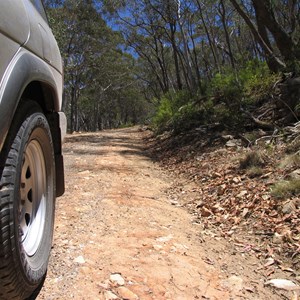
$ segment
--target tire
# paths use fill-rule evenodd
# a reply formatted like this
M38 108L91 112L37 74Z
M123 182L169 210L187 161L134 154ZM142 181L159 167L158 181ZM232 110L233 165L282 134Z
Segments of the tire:
M55 196L55 171L53 147L50 129L46 118L37 104L32 101L25 101L20 107L17 112L0 158L0 290L0 299L26 299L40 288L46 275L52 242L54 222Z

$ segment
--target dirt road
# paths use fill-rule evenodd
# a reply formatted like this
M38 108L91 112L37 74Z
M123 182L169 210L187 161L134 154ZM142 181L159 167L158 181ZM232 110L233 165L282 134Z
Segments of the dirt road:
M178 205L174 205L168 195L173 183L172 178L161 170L145 153L142 137L146 134L135 128L88 134L74 134L67 137L64 149L66 176L66 194L57 200L57 209L54 242L47 279L38 299L223 299L283 299L269 287L264 287L264 279L256 273L253 260L228 252L228 246L215 239L202 239L201 234L201 226L193 223L193 217Z

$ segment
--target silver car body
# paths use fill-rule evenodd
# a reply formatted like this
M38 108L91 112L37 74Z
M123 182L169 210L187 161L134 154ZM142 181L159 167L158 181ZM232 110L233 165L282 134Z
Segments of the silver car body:
M0 0L0 110L0 152L3 146L16 110L22 98L29 98L36 101L40 104L48 118L53 137L56 160L57 186L57 196L61 195L64 189L63 176L63 165L61 151L61 143L66 131L66 119L64 113L61 112L63 87L63 79L62 62L59 50L54 37L48 24L40 1L18 0Z

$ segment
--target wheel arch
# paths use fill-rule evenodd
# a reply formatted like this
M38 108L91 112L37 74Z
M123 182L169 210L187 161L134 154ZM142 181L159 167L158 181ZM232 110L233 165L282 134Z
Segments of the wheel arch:
M11 63L1 83L0 94L0 150L2 151L9 129L14 118L15 113L22 102L28 99L35 101L39 104L48 120L52 136L55 156L57 196L63 195L64 189L64 170L61 149L61 136L59 112L61 107L62 90L61 76L55 76L56 70L52 70L45 62L23 48L16 56Z

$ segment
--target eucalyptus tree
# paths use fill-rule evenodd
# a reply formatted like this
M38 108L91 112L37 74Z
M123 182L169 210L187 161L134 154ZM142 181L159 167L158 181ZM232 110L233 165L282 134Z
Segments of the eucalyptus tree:
M192 62L186 32L184 25L184 15L182 12L182 5L180 1L176 0L159 1L157 0L144 0L140 1L134 0L126 1L125 6L115 1L113 6L111 1L107 1L107 8L117 16L120 28L128 44L144 61L147 66L152 72L162 92L165 93L171 90L180 90L186 87L191 88L195 83L195 75L191 72Z
M272 71L276 72L286 67L290 70L300 73L300 2L296 0L231 0L230 1L249 27L253 35L263 51L267 60L269 66ZM254 10L254 14L249 13Z
M78 100L82 92L86 87L88 83L89 74L91 70L89 64L89 56L93 51L92 47L93 36L99 28L103 23L90 1L80 0L81 1L68 0L53 4L48 12L53 30L57 37L64 61L65 77L65 101L64 105L66 110L70 110L70 114L69 126L71 131L79 130L79 117ZM50 5L49 0L47 5Z
M135 66L135 60L131 54L124 52L124 41L120 34L107 25L107 21L101 15L101 1L82 0L78 1L73 0L57 1L47 0L49 18L60 45L65 67L65 108L68 113L70 130L96 130L108 127L112 127L138 119L136 110L140 108L140 104L133 105L129 95L136 94L134 99L143 100L138 94L134 72Z
M138 122L148 109L147 102L165 97L175 100L186 94L183 98L191 102L197 99L205 100L211 89L207 88L219 75L235 78L233 85L241 83L239 72L253 61L254 65L261 66L257 62L266 61L270 70L277 72L284 69L300 73L300 44L299 15L300 5L298 0L164 0L46 0L52 25L63 53L65 67L66 89L65 106L69 113L71 130L77 130L83 127L86 131Z

